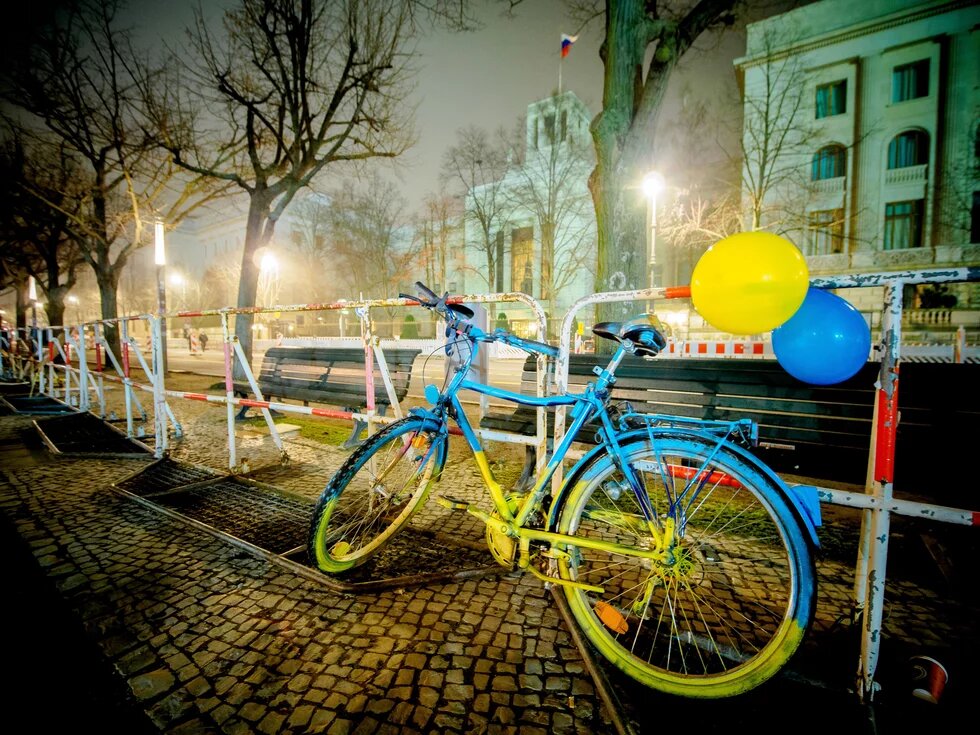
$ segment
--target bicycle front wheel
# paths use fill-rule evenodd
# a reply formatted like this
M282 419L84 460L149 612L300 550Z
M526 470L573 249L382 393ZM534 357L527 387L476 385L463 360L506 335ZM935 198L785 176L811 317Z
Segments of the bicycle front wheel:
M567 587L563 588L577 622L599 651L626 674L657 690L686 697L719 698L743 693L767 680L785 664L799 646L812 621L815 601L814 561L805 531L781 488L738 453L707 439L674 433L634 440L621 449L639 479L655 516L652 530L629 483L608 453L601 455L577 477L557 521L561 533L622 545L610 550L575 547L560 565L560 576L601 589L597 591ZM655 535L668 538L667 552L654 560L649 552L657 548Z
M308 538L308 556L320 570L330 573L344 572L366 561L407 522L426 499L445 462L446 441L434 422L416 417L408 417L390 425L371 437L348 458L321 494L314 511Z

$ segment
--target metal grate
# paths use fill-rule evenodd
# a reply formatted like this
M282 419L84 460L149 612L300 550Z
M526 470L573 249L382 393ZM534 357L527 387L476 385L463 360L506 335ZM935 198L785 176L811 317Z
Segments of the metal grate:
M28 396L6 395L5 399L18 413L35 415L56 414L69 414L76 413L75 409L60 401L46 396Z
M56 451L63 454L106 455L142 457L147 454L148 450L92 414L79 412L68 415L38 420L35 423L44 440Z
M479 550L442 542L431 534L408 527L398 533L373 557L341 578L344 583L359 584L384 579L407 577L421 577L465 570L490 567L496 572L504 571L502 567L496 567L487 549ZM304 553L303 563L312 568Z
M152 504L202 524L225 536L244 542L266 553L280 557L314 570L304 549L315 503L311 499L286 493L272 486L258 484L203 468L164 458L116 483L116 488L141 497ZM370 560L343 577L322 576L323 582L352 590L368 587L420 584L435 578L444 579L455 575L470 576L500 571L485 549L461 546L436 534L409 526L391 540Z
M134 494L144 497L207 480L221 475L202 467L179 463L169 458L165 458L134 474L117 483L116 487Z
M160 497L154 501L179 513L274 554L282 554L304 543L312 509L312 502L303 499L290 497L268 490L254 487L230 477L215 483Z

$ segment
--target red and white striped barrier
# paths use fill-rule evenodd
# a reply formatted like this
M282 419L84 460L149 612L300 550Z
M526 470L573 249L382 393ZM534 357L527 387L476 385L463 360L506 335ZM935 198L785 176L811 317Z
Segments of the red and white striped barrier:
M771 342L765 341L736 340L722 341L678 341L671 339L658 357L677 358L757 358L762 359L775 357L772 348Z

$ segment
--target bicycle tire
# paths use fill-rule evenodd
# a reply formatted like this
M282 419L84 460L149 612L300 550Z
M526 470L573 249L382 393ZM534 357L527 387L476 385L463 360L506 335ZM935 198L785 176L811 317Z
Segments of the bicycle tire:
M665 693L692 698L721 698L739 695L765 682L787 664L812 624L816 597L814 559L808 536L783 489L745 459L709 438L674 432L626 440L621 450L642 482L662 524L671 517L681 532L671 560L652 561L605 551L572 547L567 561L559 562L560 577L604 588L602 593L565 586L564 591L574 616L592 644L620 670L645 685ZM605 451L569 480L570 493L557 514L557 530L568 535L601 538L643 550L652 548L653 541L634 494L610 454ZM693 487L681 500L678 491L693 478Z
M307 547L309 558L320 571L335 574L345 572L365 562L411 519L412 515L423 505L433 484L438 478L445 463L446 441L434 421L410 416L391 424L372 436L352 454L335 474L321 494L315 507L308 536Z

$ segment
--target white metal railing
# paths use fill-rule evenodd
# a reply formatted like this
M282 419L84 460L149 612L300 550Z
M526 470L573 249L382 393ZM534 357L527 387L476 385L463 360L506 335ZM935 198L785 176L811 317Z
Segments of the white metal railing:
M860 699L870 701L879 687L874 678L878 660L884 599L890 513L962 525L978 525L980 512L893 498L893 482L898 414L898 366L901 354L902 294L904 285L930 283L980 281L980 268L952 268L915 271L857 274L810 279L811 286L828 289L871 287L884 287L881 325L880 364L869 452L868 478L864 494L855 494L829 488L816 487L821 502L862 509L863 515L854 589L855 613L862 620L862 634L857 676ZM560 334L560 348L555 377L556 387L560 391L568 388L568 357L575 314L589 304L688 297L690 288L680 287L594 294L574 303L564 317ZM559 408L556 415L554 442L558 443L564 433L564 410Z

